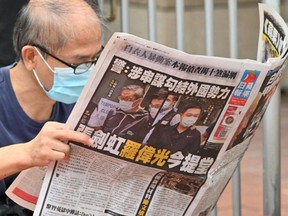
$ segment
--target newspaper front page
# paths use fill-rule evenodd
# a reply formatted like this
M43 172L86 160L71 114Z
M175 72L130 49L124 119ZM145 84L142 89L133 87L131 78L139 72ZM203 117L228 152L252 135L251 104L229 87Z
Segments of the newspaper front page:
M287 57L287 26L275 11L263 4L259 4L260 20L260 29L258 57L259 61L222 58L192 55L125 33L115 33L108 42L92 74L67 122L67 127L84 133L92 137L94 143L92 147L70 142L71 152L69 161L52 163L48 168L34 214L38 216L67 215L99 216L104 215L126 216L178 215L209 215L246 150L262 118L268 104L281 78ZM18 182L10 189L9 196L18 196L12 191L20 187Z

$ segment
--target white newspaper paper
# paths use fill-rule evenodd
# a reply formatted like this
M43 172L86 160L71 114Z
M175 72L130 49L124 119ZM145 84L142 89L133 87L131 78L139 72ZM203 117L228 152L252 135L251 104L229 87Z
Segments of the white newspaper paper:
M95 142L90 147L70 142L71 152L69 161L52 163L48 168L34 214L35 216L70 215L96 216L101 215L128 216L177 215L209 215L246 150L262 118L268 104L282 76L287 57L287 38L288 32L286 24L275 11L263 4L259 4L260 26L258 61L233 59L192 55L125 33L115 33L108 42L92 74L67 122L67 127L84 133L92 137ZM154 118L149 114L149 104L155 93L164 89L168 95L177 95L177 101L172 109L176 112L173 125L166 119L158 120L164 127L153 137L153 126L161 108ZM137 114L127 113L119 102L122 98L121 89L132 84L143 87L145 93L141 103L141 109ZM194 104L201 104L202 112L196 123L184 132L179 132L184 114L180 112L187 106ZM19 201L17 194L13 193L16 189L36 197L38 193L25 186L32 178L28 177L23 181L17 180L7 194L14 200ZM208 138L200 142L199 135L206 131L210 130ZM182 148L178 147L186 142L190 144ZM20 200L21 205L33 209ZM25 171L28 176L33 175Z

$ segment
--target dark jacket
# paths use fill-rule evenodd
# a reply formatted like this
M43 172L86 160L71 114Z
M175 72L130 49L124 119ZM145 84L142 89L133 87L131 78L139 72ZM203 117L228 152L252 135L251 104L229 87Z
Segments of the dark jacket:
M181 133L178 132L177 129L178 124L174 126L169 126L161 130L159 134L158 135L158 140L154 139L153 142L148 142L148 145L152 146L158 149L165 149L170 150L172 154L176 152L181 151L184 156L189 154L187 153L195 154L197 153L200 147L201 138L201 134L197 129L193 129L189 128L185 131Z
M146 131L141 130L147 127L147 126L149 119L149 114L146 110L142 110L142 109L134 113L127 113L122 110L118 108L115 110L110 110L104 122L102 129L104 133L110 132L111 134L115 134L123 138L132 140L133 141L141 143L146 135Z
M148 138L148 143L154 142L152 143L154 143L159 139L159 135L164 128L171 126L170 123L173 118L177 113L177 112L172 109L170 112L169 112L161 119L155 124L153 126L153 120L155 119L150 120L147 130L148 131L152 129L153 129L153 132L151 134L149 140Z

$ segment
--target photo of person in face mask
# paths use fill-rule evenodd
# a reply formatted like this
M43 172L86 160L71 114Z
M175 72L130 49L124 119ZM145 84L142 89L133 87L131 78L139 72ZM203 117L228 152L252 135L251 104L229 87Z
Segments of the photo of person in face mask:
M122 89L120 94L118 98L119 102L118 108L109 111L103 125L101 129L106 133L109 132L112 134L115 134L123 138L132 140L136 142L140 142L144 139L145 133L141 133L142 129L145 128L148 123L149 119L149 115L148 111L144 110L140 105L143 99L144 92L144 88L138 85L132 85L124 86Z
M161 108L167 97L167 93L169 93L165 90L160 89L160 90L151 96L151 100L148 106L149 116L149 121L147 125L146 132L147 133L142 143L142 144L146 144L147 142L147 141L153 132L156 126L159 121L163 117L161 114Z
M178 95L170 93L166 99L163 105L160 110L159 115L159 120L165 120L160 124L165 125L168 121L170 126L174 125L177 123L179 123L179 115L175 115L177 114L177 112L174 106L178 100Z
M162 129L168 126L172 126L178 123L179 123L179 114L177 114L176 110L174 107L176 103L178 100L178 95L174 94L168 94L168 91L164 89L160 89L156 95L152 96L152 98L149 106L149 110L151 118L152 118L149 124L148 132L144 140L143 139L143 144L147 144L148 143L150 139L158 139L158 135L161 130Z
M201 134L199 130L194 126L200 116L202 111L201 104L190 104L185 106L182 110L180 114L180 122L173 126L168 126L164 128L158 133L158 139L149 140L148 145L158 148L170 150L172 154L176 152L181 151L184 156L189 153L194 154L199 150L201 141Z

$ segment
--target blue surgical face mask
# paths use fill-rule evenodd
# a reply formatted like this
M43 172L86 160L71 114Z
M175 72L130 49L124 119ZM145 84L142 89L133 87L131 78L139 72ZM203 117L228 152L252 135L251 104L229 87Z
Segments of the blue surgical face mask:
M133 101L130 101L120 100L118 105L120 109L124 110L122 111L127 111L133 109L134 108L133 105Z
M163 105L162 106L162 110L166 110L170 107L171 103L172 102L165 101Z
M198 119L198 117L192 117L194 116L189 117L185 116L181 119L183 120L179 123L184 127L186 127L184 128L190 127L195 124Z
M35 70L33 68L33 72L39 84L50 99L68 104L71 104L76 102L80 95L84 87L92 72L92 68L90 68L87 72L80 74L74 74L72 68L54 68L54 79L52 88L48 91L46 90L44 86L40 81Z
M159 108L152 107L150 106L149 108L150 114L152 118L156 118L155 117L159 110Z
M74 72L73 68L66 67L64 68L60 68L56 67L55 66L54 71L42 56L38 50L36 49L43 61L54 74L54 79L52 88L48 91L39 79L35 70L33 68L33 72L40 86L50 99L68 104L71 104L76 102L80 95L84 87L92 72L92 66L87 72L80 74L74 74Z

